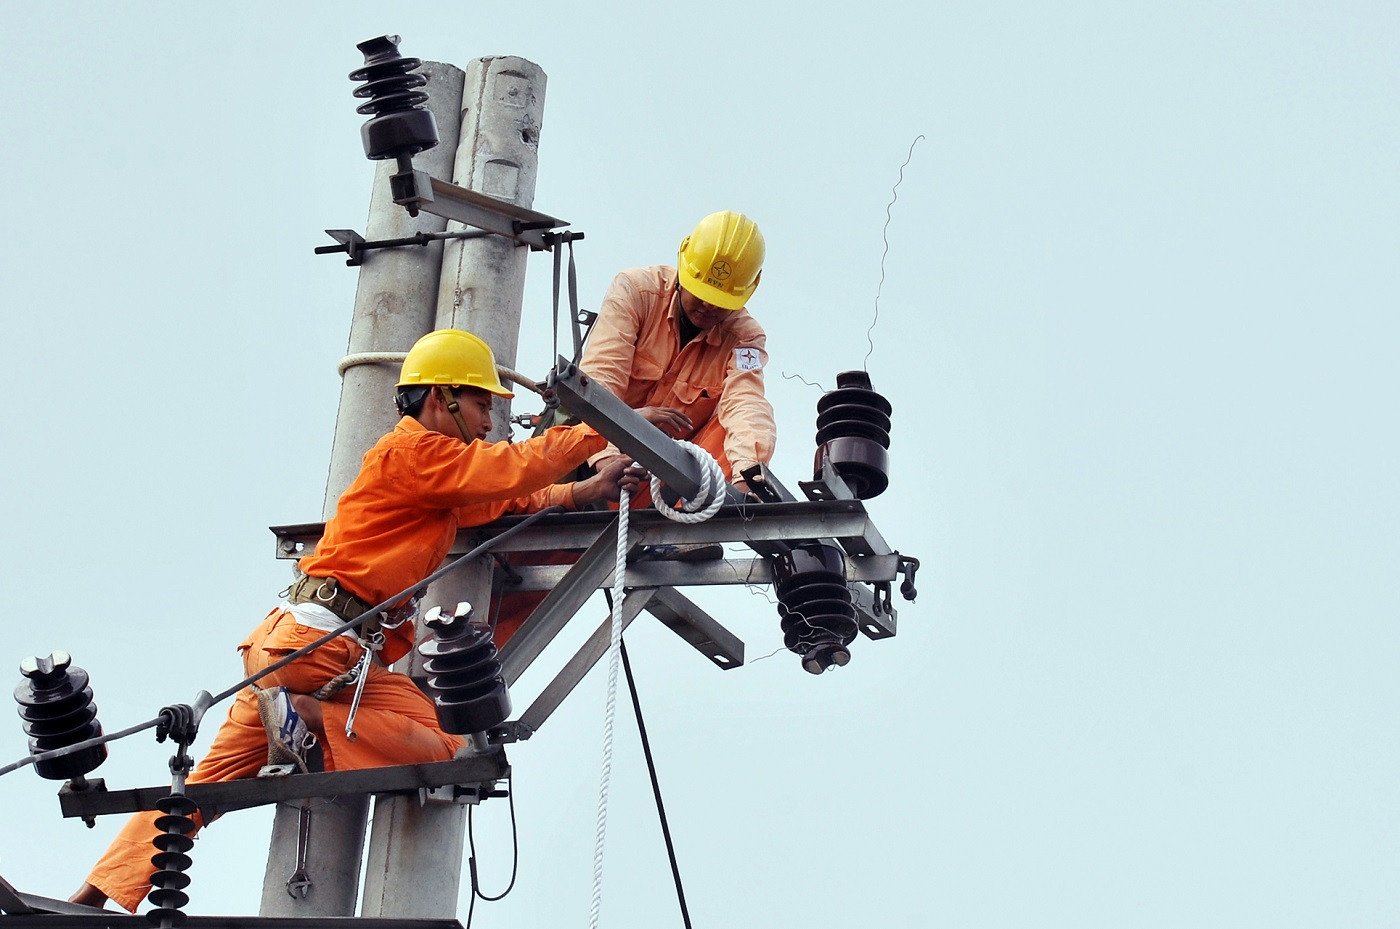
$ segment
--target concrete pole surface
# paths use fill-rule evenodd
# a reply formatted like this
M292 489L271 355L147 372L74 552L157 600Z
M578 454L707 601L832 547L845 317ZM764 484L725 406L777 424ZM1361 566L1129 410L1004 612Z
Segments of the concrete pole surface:
M444 243L369 251L361 268L346 354L366 352L403 352L434 326ZM345 370L325 499L325 518L332 516L337 499L357 474L364 454L399 419L391 401L399 370L398 364L361 364ZM419 71L428 77L429 108L438 124L440 144L414 157L415 167L437 178L449 177L456 157L465 73L451 65L425 61ZM365 238L371 241L412 236L418 232L441 233L448 227L445 219L423 211L415 219L392 200L388 178L398 170L394 160L377 162Z
M540 67L519 57L502 56L476 59L467 68L460 139L453 178L454 184L526 207L532 207L537 178L538 146L543 116L546 76ZM451 242L444 248L438 302L437 326L463 328L480 336L492 347L497 363L515 368L528 248L497 236ZM494 440L509 439L510 401L496 398Z
M419 797L401 795L376 797L365 875L361 917L450 918L456 915L462 881L466 807L438 800L420 801ZM475 605L491 603L494 562L489 559L478 559L453 576L459 600L442 606L449 609L462 599ZM412 655L415 672L420 663L416 654Z
M468 66L454 183L526 207L533 206L546 79L539 66L518 57L494 57L475 60ZM361 916L453 918L457 908L462 848L465 842L466 810L462 805L433 803L420 807L416 797L382 798L377 805L369 852L370 869ZM488 341L499 364L515 366L528 250L502 237L450 241L444 249L436 326L464 328ZM423 604L450 607L466 599L480 615L491 608L490 562L448 576L429 588ZM492 440L509 439L509 403L497 397Z
M353 916L359 888L359 869L365 836L370 797L363 795L327 803L318 801L314 809L307 868L313 887L305 901L288 895L285 883L297 866L298 808L279 805L275 815L260 915L308 917ZM405 351L433 326L442 252L442 243L367 252L360 272L347 353ZM355 365L344 373L323 511L327 520L333 515L339 497L357 473L364 453L397 422L392 400L398 365ZM429 108L437 123L440 139L437 146L414 157L416 167L439 177L447 176L455 159L465 72L451 65L425 61L420 71L428 77ZM426 212L412 219L404 208L393 203L388 180L397 168L392 160L377 164L365 236L370 241L445 230L446 221Z
M300 804L294 801L277 805L274 823L273 843L267 860L259 912L261 916L310 916L353 915L354 896L359 883L359 873L365 838L365 823L369 807L368 795L352 795L342 797L313 799L306 870L313 884L305 900L292 897L288 890L288 880L296 869L296 849ZM344 902L348 893L349 907ZM290 833L284 834L289 823Z

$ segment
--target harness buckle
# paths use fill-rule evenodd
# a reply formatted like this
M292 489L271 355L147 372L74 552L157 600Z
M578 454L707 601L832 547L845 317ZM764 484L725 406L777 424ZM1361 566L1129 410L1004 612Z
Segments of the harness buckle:
M333 578L327 576L313 593L313 597L320 602L329 604L334 602L339 592Z

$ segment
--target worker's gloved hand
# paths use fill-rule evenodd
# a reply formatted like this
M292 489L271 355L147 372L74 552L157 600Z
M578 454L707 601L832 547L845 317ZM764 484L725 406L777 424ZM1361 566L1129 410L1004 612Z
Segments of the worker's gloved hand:
M670 437L675 438L679 436L692 434L694 429L692 421L682 412L673 408L656 406L638 408L637 412L645 419Z
M646 470L636 465L626 455L618 455L595 462L597 473L592 477L574 484L573 492L575 505L579 507L599 501L618 501L624 487L634 494L641 481L648 476Z

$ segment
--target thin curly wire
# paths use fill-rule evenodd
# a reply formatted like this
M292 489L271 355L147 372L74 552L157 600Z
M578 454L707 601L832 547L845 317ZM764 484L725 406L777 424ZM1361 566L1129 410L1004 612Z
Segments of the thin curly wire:
M816 388L825 392L827 391L820 383L809 381L800 375L791 375L780 370L780 374L784 379L801 381L804 385Z
M899 169L899 176L892 189L892 197L886 209L886 218L882 231L883 249L880 261L880 277L874 304L874 317L867 331L868 350L863 363L863 368L868 374L868 361L874 347L872 335L879 316L879 302L885 279L885 260L889 250L889 244L887 233L892 217L892 209L897 199L897 190L903 180L904 169L911 162L914 148L925 136L920 134L911 142L906 159Z

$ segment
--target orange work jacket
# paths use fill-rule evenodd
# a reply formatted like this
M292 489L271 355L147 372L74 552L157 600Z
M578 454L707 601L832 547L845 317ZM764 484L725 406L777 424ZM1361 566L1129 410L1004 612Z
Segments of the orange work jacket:
M529 512L555 504L573 506L573 485L552 483L608 444L588 425L553 428L535 438L515 444L462 441L427 429L407 415L366 453L359 474L339 499L337 507L313 553L301 559L298 566L308 576L333 577L358 598L375 605L424 578L442 564L459 528L481 525L507 514ZM382 656L389 665L412 647L414 631L410 623L387 632Z
M733 474L772 458L777 435L771 406L764 394L763 369L767 362L765 331L745 308L732 312L719 324L698 334L682 348L680 341L676 270L672 267L656 266L619 272L605 296L580 363L580 369L634 408L649 406L670 406L688 415L697 433L716 416L725 432L724 450Z

